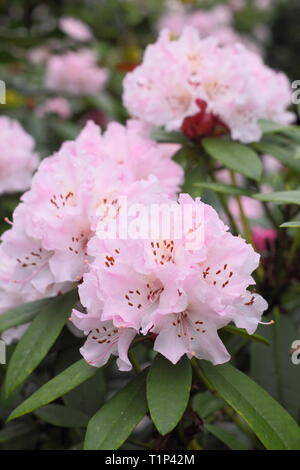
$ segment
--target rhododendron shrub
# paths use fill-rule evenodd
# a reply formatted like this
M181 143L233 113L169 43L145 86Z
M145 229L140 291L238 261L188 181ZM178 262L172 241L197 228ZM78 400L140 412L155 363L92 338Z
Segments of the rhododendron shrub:
M0 72L7 89L0 126L0 449L23 449L114 450L105 464L118 463L116 450L172 451L172 463L182 463L176 455L188 449L196 464L196 450L237 449L300 450L299 295L300 289L299 154L300 134L294 97L287 76L265 64L261 53L244 44L246 30L251 43L267 31L257 31L267 21L274 4L266 1L180 2L82 2L56 7L40 2L37 6L11 0L8 15L0 24L4 43ZM14 48L13 30L18 25ZM153 453L151 463L161 455ZM23 25L18 19L26 12ZM173 10L169 17L160 13Z

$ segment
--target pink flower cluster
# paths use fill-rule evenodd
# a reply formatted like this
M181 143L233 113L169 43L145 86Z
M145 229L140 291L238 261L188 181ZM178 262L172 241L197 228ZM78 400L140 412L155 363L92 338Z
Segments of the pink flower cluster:
M102 90L108 78L108 73L106 69L100 68L97 64L96 56L91 50L83 49L76 52L70 51L60 55L53 55L48 59L45 80L45 84L48 88L56 91L65 92L76 95L89 95L97 93Z
M6 260L4 271L0 279L0 287L13 293L8 301L11 307L24 300L28 301L65 292L82 278L83 274L87 271L90 257L87 252L87 244L93 233L92 225L100 205L116 204L119 196L123 194L129 199L135 197L137 201L149 198L155 199L155 194L163 192L174 198L183 178L183 169L170 158L177 147L156 143L143 135L144 129L135 122L129 121L127 127L112 122L104 134L92 121L88 123L75 141L65 142L57 153L42 161L32 181L31 189L22 196L21 202L14 212L12 228L3 234L2 239L1 251Z
M38 157L34 150L35 144L33 139L23 128L19 122L10 118L2 115L0 118L0 194L17 192L26 190L30 185L32 175L38 164Z
M258 55L248 50L239 43L222 47L213 36L202 40L195 28L185 28L181 36L176 40L172 40L168 30L162 31L156 43L147 47L142 64L125 76L123 97L124 103L131 115L155 126L163 126L167 130L182 130L191 138L214 134L219 126L230 131L232 138L246 143L259 140L262 134L257 120L265 119L287 124L294 120L294 115L286 110L291 103L291 94L288 79L283 73L277 73L266 66Z
M117 364L120 370L130 370L131 364L127 357L128 348L137 334L150 334L154 340L154 349L175 363L185 354L208 360L215 364L223 363L229 360L230 356L216 331L233 321L238 327L244 328L251 334L255 331L267 304L263 298L247 289L254 282L250 274L258 266L259 256L242 238L231 235L213 208L182 193L177 201L168 203L181 206L184 214L185 207L200 207L202 216L199 226L192 221L181 238L134 240L130 239L104 240L95 235L88 244L87 252L91 259L90 267L79 289L81 302L88 313L73 310L72 320L77 327L89 335L81 353L90 364L99 367L106 363L111 354L118 356ZM186 241L193 232L197 241L192 249L187 248ZM201 229L202 236L197 238Z

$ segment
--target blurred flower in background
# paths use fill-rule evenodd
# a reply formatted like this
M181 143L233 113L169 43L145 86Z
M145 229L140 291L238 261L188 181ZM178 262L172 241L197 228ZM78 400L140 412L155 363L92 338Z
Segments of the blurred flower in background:
M64 17L66 18L63 18L59 21L59 25L62 31L73 39L84 42L92 39L92 33L89 27L81 21L78 19L70 17Z
M17 121L5 116L0 116L0 193L7 193L20 192L29 188L31 181L32 175L38 164L39 159L34 149L35 145L33 137L29 135Z

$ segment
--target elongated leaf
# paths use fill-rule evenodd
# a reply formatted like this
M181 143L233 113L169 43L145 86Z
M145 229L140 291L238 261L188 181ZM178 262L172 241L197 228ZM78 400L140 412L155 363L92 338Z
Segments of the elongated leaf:
M208 391L197 394L192 398L192 407L194 411L198 413L200 417L204 420L217 411L224 407L226 404L223 399L220 398L213 395Z
M241 415L264 445L268 450L300 450L300 428L290 415L263 389L247 376L229 364L225 364L220 366L214 366L206 361L200 361L201 367L207 379L222 397L237 413Z
M293 341L297 339L299 335L296 328L291 321L287 317L278 315L275 319L275 323L272 327L268 328L259 327L261 332L268 340L270 344L268 348L258 344L252 345L251 358L251 370L253 379L266 390L288 410L296 419L300 418L300 368L291 363L291 349Z
M168 143L178 143L182 144L188 142L187 138L181 133L176 131L168 132L164 131L163 129L157 128L158 129L154 129L151 133L151 138L159 142Z
M0 315L0 333L10 328L18 326L26 323L31 321L36 315L44 310L47 305L55 300L54 298L48 298L26 303L15 308L9 310L5 312Z
M63 397L64 400L67 405L73 408L79 409L89 416L93 416L103 403L106 389L105 377L101 368L97 370L95 375L80 385Z
M262 140L264 141L254 143L251 145L254 149L263 154L271 155L285 165L293 170L300 171L300 159L295 158L296 150L295 146L280 145L279 143L271 142Z
M100 409L91 419L88 425L84 446L84 450L111 450L118 449L125 441L147 412L146 389L146 370L134 379L122 390L115 395L107 402Z
M35 411L34 413L37 417L46 422L55 426L64 427L86 427L89 420L89 416L84 413L80 410L73 409L73 408L61 405L52 404L43 407Z
M185 355L175 366L161 355L157 355L150 369L147 380L147 398L151 417L159 432L163 435L171 431L179 422L187 406L189 398L191 385L192 375L191 366L189 360Z
M242 188L237 187L220 183L208 182L195 182L194 185L202 188L211 190L217 192L230 195L240 195L251 196L253 193L253 191Z
M260 194L255 194L253 197L258 200L262 201L275 203L278 204L295 204L299 205L300 203L300 190L293 190L289 191L282 191L270 193Z
M46 355L57 338L70 314L71 310L75 303L77 298L77 292L72 291L64 295L59 296L52 302L46 306L44 310L38 315L35 318L19 342L10 360L4 385L4 395L7 399L27 378L39 364Z
M264 134L268 134L277 133L287 129L289 127L272 121L266 120L260 120L259 123L259 125L261 129Z
M20 422L22 423L10 423L0 430L0 444L2 444L10 440L28 433L32 431L33 427L31 424L24 423Z
M254 180L260 180L262 172L262 164L260 159L254 150L247 146L235 142L222 140L217 138L205 138L202 142L205 149L212 157L221 162L228 168Z
M87 364L83 358L69 367L45 384L22 403L13 411L9 417L9 420L11 420L31 412L53 401L74 389L84 382L92 377L97 373L98 369Z
M289 221L291 222L286 222L280 225L281 228L300 228L300 221Z
M219 426L214 425L206 424L205 429L216 437L220 440L228 447L232 450L247 450L247 447L242 443L231 433L223 428Z
M255 334L249 335L246 330L239 328L236 327L232 325L228 325L222 329L232 334L235 334L246 338L250 341L252 341L265 344L265 345L269 345L270 344L268 340L262 336L257 334Z

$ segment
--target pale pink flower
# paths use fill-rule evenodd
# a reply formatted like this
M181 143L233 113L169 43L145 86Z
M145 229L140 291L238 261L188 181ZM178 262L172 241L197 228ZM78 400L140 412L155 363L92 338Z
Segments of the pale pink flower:
M34 140L23 128L19 122L10 118L2 115L0 118L0 193L11 193L26 190L30 185L32 175L38 164L38 157L34 150L35 144Z
M162 31L157 42L147 47L142 64L124 78L124 104L132 115L152 125L165 127L166 130L182 130L191 138L215 133L220 125L230 132L233 139L248 142L260 140L262 133L258 123L258 119L269 119L285 124L291 123L295 116L286 110L292 101L288 79L284 74L275 72L266 66L258 55L237 44L221 47L215 37L200 39L195 28L185 28L181 36L176 40L171 40L168 30Z
M50 98L46 100L43 104L36 109L36 112L38 116L43 116L47 114L52 113L57 115L63 119L68 119L71 115L71 110L69 102L64 98L62 97L53 97L55 98Z
M92 33L89 27L79 19L71 17L65 17L61 19L60 18L59 24L60 28L62 31L73 39L80 41L88 41L92 39Z
M85 331L88 337L83 347L80 348L80 351L85 360L91 365L96 367L100 367L106 364L112 354L113 355L118 356L117 363L119 370L124 371L129 371L132 367L128 357L128 349L137 332L131 328L116 328L111 321L105 321L101 322L98 318L93 320L86 315L79 312L80 311L73 310L71 318L72 321L77 328Z
M99 93L104 87L108 78L108 71L98 66L95 54L91 50L83 49L77 52L71 51L67 52L64 54L51 56L47 63L45 82L46 87L56 91L65 92L76 95L89 95Z

